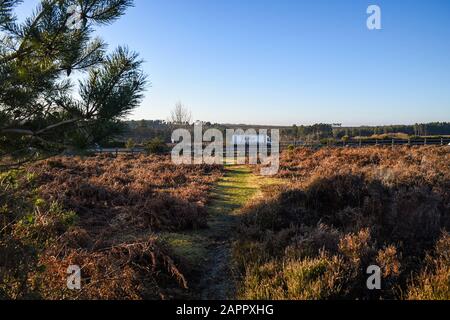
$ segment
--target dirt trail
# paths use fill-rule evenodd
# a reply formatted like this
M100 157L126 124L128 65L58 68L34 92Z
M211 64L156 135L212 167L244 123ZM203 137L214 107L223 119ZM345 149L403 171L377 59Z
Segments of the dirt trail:
M217 184L213 190L211 196L212 200L207 209L209 213L208 228L182 233L165 234L163 237L176 253L187 260L194 271L189 280L190 294L189 298L205 300L226 300L235 298L235 283L231 271L231 249L240 219L241 209L247 202L261 194L261 188L263 184L271 183L271 179L255 175L248 166L227 166L225 175Z
M208 208L210 216L209 227L206 232L208 244L208 256L198 288L200 294L200 298L204 300L219 300L233 299L235 295L234 281L231 272L231 247L239 220L240 210L245 203L257 195L259 188L257 181L260 178L252 174L249 168L241 166L228 167L225 177L219 182L212 195L213 200Z

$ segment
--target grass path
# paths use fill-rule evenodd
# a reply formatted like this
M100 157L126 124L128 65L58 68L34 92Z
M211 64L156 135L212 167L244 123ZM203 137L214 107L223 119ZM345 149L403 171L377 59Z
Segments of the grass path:
M260 194L260 186L270 180L251 173L251 169L245 166L228 166L224 176L217 184L211 194L212 200L208 207L209 219L207 229L180 233L165 234L163 237L178 255L185 258L194 271L190 283L190 288L193 293L193 298L206 300L231 299L235 297L234 282L231 273L231 247L240 217L241 208L250 200Z

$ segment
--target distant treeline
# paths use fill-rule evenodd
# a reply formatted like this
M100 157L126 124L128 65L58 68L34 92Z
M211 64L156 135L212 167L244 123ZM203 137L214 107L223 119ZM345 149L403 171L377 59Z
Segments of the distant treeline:
M170 142L171 137L172 133L172 126L167 121L161 120L143 120L139 121L132 121L126 122L127 125L127 129L124 134L125 141L131 139L137 143L142 144L148 141L153 139L158 138L166 142Z
M434 123L407 125L373 126L349 127L342 127L337 125L327 124L317 124L309 126L300 125L300 126L295 125L291 127L280 127L282 140L288 141L297 140L312 140L317 141L325 139L348 139L360 137L364 138L386 136L404 137L423 136L450 136L450 122ZM138 121L131 121L125 122L126 130L115 146L122 145L128 140L132 140L138 144L142 144L153 139L158 138L167 143L171 141L171 137L173 130L179 127L163 120L142 120ZM257 129L264 128L260 126L255 127L244 125L228 125L205 122L203 125L205 129L214 128L224 131L229 128L234 129L241 128L245 130L251 127ZM192 128L188 125L187 128Z
M378 126L345 127L334 126L330 124L317 124L310 126L299 126L295 125L289 129L285 129L284 135L292 139L310 139L317 140L329 138L341 139L344 138L369 137L388 135L395 135L402 134L406 136L443 136L450 135L450 122L437 122L435 123L409 125L400 125Z
M120 138L118 143L115 143L114 147L118 145L123 146L126 141L131 140L138 144L143 144L156 138L160 139L167 143L171 142L171 137L174 130L182 127L189 130L193 130L193 125L176 125L164 120L141 120L137 121L129 121L125 122L126 129ZM217 129L224 133L228 129L241 129L246 130L251 128L256 130L265 129L273 129L278 127L257 126L240 124L222 124L207 122L202 123L204 130L212 128ZM280 128L283 133L287 127L283 128Z
M434 123L421 124L409 125L399 125L383 126L371 127L349 128L340 128L342 129L335 128L334 131L337 135L346 135L351 137L360 136L364 137L368 136L384 134L397 133L403 133L412 136L429 136L446 135L450 135L450 123L446 122L438 122Z

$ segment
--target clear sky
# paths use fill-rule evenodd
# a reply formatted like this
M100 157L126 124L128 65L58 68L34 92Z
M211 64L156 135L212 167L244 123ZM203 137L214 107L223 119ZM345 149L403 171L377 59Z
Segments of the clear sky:
M141 107L133 115L133 119L167 119L176 102L181 101L191 110L195 119L213 122L286 125L318 123L342 123L347 125L406 124L418 122L450 121L450 1L446 0L291 0L135 0L135 4L121 20L110 26L102 27L98 32L110 45L111 49L122 43L139 53L146 62L145 67L152 84ZM382 12L382 30L368 31L366 9L371 4L380 5ZM29 12L38 0L25 0L19 11L20 17Z

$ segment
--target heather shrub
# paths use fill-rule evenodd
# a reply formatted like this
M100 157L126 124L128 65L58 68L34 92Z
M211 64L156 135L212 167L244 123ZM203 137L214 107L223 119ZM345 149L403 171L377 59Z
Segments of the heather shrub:
M221 175L219 166L175 166L168 157L124 157L117 159L106 157L79 159L54 159L29 168L28 170L38 176L38 192L45 201L61 203L65 208L77 212L82 218L80 224L85 225L122 225L129 227L149 228L153 231L170 230L170 231L204 227L206 223L206 211L204 207L207 201L210 185ZM55 166L56 161L59 165Z
M314 150L302 148L283 153L281 159L281 168L278 177L284 180L283 186L266 190L263 198L255 201L246 207L242 225L234 248L235 270L240 282L240 294L242 298L311 299L443 299L449 295L449 257L450 243L441 234L450 229L450 155L447 148L430 147L416 148L395 148L355 148ZM382 290L369 291L366 285L367 268L372 265L378 265L382 271ZM279 280L266 280L259 267L270 265L271 276ZM309 268L316 277L307 278Z
M322 253L319 257L292 261L283 266L283 274L286 282L287 292L286 299L305 300L314 300L329 299L338 296L342 289L341 284L343 274L342 265L343 261L336 256L330 258Z
M342 264L344 262L337 256L330 257L323 253L315 258L307 258L300 260L293 260L280 263L276 261L272 261L251 267L246 271L241 288L240 296L242 299L277 300L311 300L330 299L339 295L342 289L341 283L344 272Z
M0 299L167 299L185 296L190 288L185 273L190 271L183 259L172 252L157 234L162 231L181 231L206 227L207 213L205 207L211 185L223 174L220 166L174 166L168 157L159 156L143 157L122 156L118 158L104 156L85 158L56 158L31 165L23 169L0 174ZM67 290L67 268L71 265L79 265L82 270L82 291Z
M285 285L281 272L279 264L276 262L266 262L266 263L249 266L242 280L239 294L239 298L246 300L280 300L284 299L285 295L284 287Z
M163 244L158 242L157 238L152 237L135 243L123 243L107 250L92 252L76 249L67 249L62 259L57 256L54 248L50 249L48 253L40 258L39 263L46 268L30 275L33 291L39 293L39 298L48 300L59 299L97 299L106 300L117 299L126 300L149 299L160 299L169 298L170 290L187 289L188 285L185 278L170 256ZM67 275L66 270L68 265L77 265L82 266L83 278L81 291L72 291L67 289L66 284Z
M446 232L437 243L434 252L427 256L427 260L424 269L417 278L411 280L409 284L406 298L412 300L450 300L450 235Z

